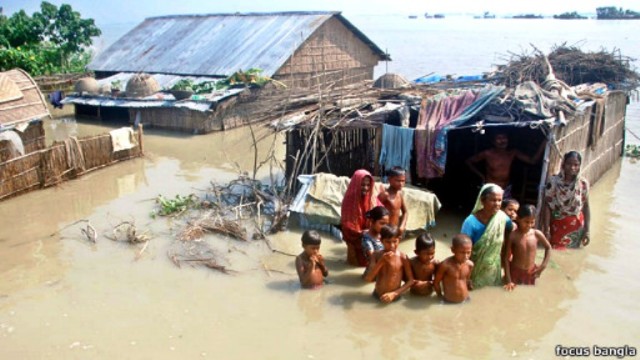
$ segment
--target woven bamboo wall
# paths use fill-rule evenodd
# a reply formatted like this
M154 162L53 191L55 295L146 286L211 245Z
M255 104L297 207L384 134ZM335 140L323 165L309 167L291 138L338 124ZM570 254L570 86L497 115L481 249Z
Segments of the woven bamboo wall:
M20 194L33 189L47 187L114 163L135 157L142 156L141 146L137 146L131 149L113 153L111 139L109 134L80 138L76 142L70 139L63 143L57 143L46 149L38 150L18 158L13 159L0 164L0 199Z
M135 119L138 112L141 114L141 122L146 126L155 127L197 134L201 134L216 130L222 130L222 125L213 123L211 116L211 112L203 112L182 108L172 107L168 108L143 108L129 109L129 118L132 123Z
M320 74L327 74L327 81L341 81L347 84L373 78L373 68L377 65L379 58L368 45L364 43L338 20L333 18L326 22L296 50L291 58L274 74L274 78L284 82L289 86L299 86L303 87L316 84L324 80Z
M316 146L316 154L315 159L318 172L327 172L339 176L351 177L356 169L367 169L373 174L375 170L375 160L378 154L380 145L379 140L379 134L381 134L381 128L371 127L373 128L347 128L331 130L326 129L322 131L322 135ZM314 173L313 156L307 156L303 160L305 146L312 132L313 128L297 128L287 132L286 145L286 177ZM301 160L302 164L296 169L296 156Z
M596 134L597 141L594 146L590 139L591 132L597 129L595 122L595 105L588 111L574 119L570 119L566 127L556 128L555 135L560 154L556 150L551 151L548 176L559 173L563 154L573 150L580 152L583 158L581 170L584 177L593 185L622 155L623 150L625 118L626 114L627 97L625 93L620 91L612 91L606 96L605 103L604 121L601 127L601 134Z
M298 88L314 88L320 86L324 87L337 86L343 86L373 79L373 67L363 67L361 68L352 68L328 71L321 73L314 74L306 73L300 73L274 76L275 79L285 84L289 87Z

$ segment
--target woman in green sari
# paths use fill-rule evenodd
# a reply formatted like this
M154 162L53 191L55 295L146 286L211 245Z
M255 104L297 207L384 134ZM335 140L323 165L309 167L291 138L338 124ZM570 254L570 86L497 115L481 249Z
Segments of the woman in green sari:
M500 186L488 183L484 185L481 189L472 212L464 221L460 232L467 235L473 240L473 246L471 258L475 265L471 275L472 284L476 288L487 286L501 286L503 282L502 275L502 260L506 248L504 247L505 241L513 226L511 220L501 209L503 191Z

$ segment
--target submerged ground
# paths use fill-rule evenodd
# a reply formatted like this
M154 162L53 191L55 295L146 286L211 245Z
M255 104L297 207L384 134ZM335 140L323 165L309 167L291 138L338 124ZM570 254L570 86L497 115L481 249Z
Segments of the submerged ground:
M441 306L435 299L408 297L389 306L381 306L370 297L374 285L362 283L359 270L344 265L345 246L325 233L322 248L331 272L329 284L319 291L300 291L291 256L271 252L263 241L244 243L212 235L204 239L222 250L220 257L237 274L226 275L207 268L175 267L166 254L185 220L149 217L156 195L201 193L212 180L223 182L236 177L236 163L243 169L251 168L253 157L247 145L248 130L240 130L194 137L147 130L145 144L147 156L100 170L74 181L0 202L0 277L0 357L5 358L247 358L332 358L338 355L356 358L417 358L427 354L452 358L551 358L557 346L639 346L638 309L635 300L640 294L636 259L640 254L634 238L640 195L635 179L640 175L640 165L624 158L592 189L591 204L593 211L592 244L584 250L552 253L552 264L534 288L519 287L512 294L496 288L473 292L471 303L461 306ZM141 248L99 237L97 244L88 243L80 233L79 219L88 219L103 236L121 221L134 221L139 228L148 230L154 238L139 260L134 259ZM462 219L443 210L437 218L437 259L448 257L450 236L458 231ZM101 125L78 125L71 119L46 124L50 137L76 131L85 134L107 130ZM275 247L285 253L298 254L300 230L292 228L269 238ZM401 242L401 250L412 253L412 239ZM266 152L270 142L259 147ZM637 104L631 114L637 118Z

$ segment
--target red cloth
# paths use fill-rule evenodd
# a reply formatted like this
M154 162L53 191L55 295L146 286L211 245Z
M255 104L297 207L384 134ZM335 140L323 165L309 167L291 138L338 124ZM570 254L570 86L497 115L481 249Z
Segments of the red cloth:
M532 268L528 270L524 270L516 267L510 262L510 269L511 281L516 284L523 285L535 285L536 278L535 273L537 266L534 264Z
M367 228L367 220L365 216L366 212L377 205L377 200L374 194L374 181L372 175L366 170L360 169L353 174L343 199L341 210L341 227L343 239L347 244L348 248L348 262L354 265L366 266L367 262L362 249L362 231ZM370 186L369 190L366 194L362 195L362 183L365 178L369 178L370 182Z
M569 247L579 247L585 231L584 226L584 216L581 211L577 216L570 215L560 219L552 219L550 228L551 236L550 243L554 249L563 250Z

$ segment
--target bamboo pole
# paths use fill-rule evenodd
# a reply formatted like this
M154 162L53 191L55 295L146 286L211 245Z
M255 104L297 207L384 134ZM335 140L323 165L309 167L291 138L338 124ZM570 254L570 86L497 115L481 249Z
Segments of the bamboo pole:
M144 124L140 123L138 125L138 141L140 149L140 156L144 156L144 152L143 133L143 125Z

